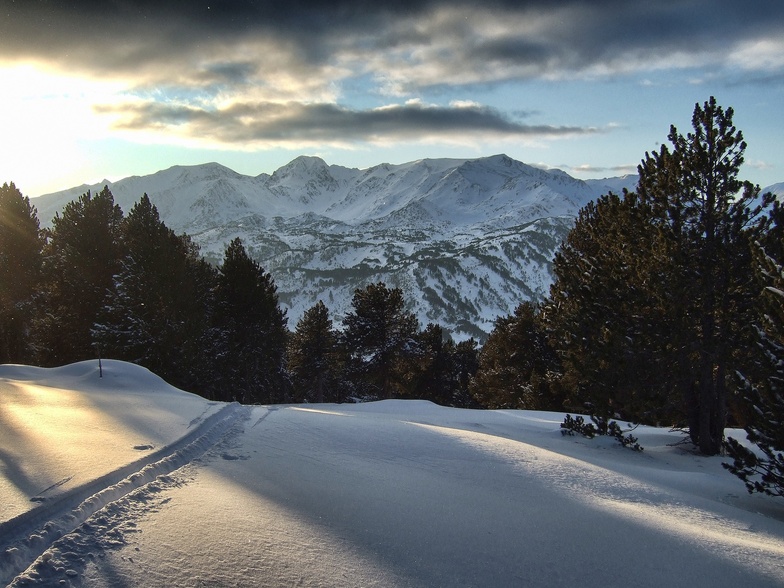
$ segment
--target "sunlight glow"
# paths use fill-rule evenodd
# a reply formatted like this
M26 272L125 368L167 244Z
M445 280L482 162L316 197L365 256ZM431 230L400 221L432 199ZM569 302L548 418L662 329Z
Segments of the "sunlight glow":
M346 417L355 416L343 412L333 411L321 409L317 409L304 407L289 407L293 410L298 411L315 413L324 414L335 416L342 416Z
M122 88L117 82L83 79L46 71L33 65L26 64L9 67L0 66L0 77L3 81L3 91L0 95L0 127L2 131L0 142L0 182L14 181L26 195L30 190L30 186L40 186L40 174L47 178L60 177L67 183L79 176L83 182L90 154L78 145L82 142L109 136L111 121L96 114L91 106L98 101L113 101Z

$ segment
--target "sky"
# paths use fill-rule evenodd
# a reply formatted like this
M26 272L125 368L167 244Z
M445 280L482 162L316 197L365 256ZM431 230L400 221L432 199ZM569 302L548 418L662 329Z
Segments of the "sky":
M25 195L34 196L89 183L151 173L171 166L218 162L246 175L269 173L300 155L316 155L333 164L359 168L438 157L474 158L503 153L528 164L559 168L583 180L633 173L643 156L666 141L672 123L684 134L690 130L693 108L714 96L722 107L735 109L734 121L749 145L740 177L765 186L784 181L784 152L780 143L784 120L784 4L779 0L662 0L655 2L609 0L400 0L389 2L359 0L211 1L189 0L0 0L0 183L13 181Z

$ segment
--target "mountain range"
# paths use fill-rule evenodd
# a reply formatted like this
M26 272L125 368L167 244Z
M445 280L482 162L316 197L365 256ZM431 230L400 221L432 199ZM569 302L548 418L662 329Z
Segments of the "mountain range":
M42 225L47 226L64 205L89 190L97 192L106 184L125 213L146 192L166 225L178 233L188 233L200 247L203 257L220 264L226 244L240 236L247 250L274 278L282 305L287 309L291 329L306 310L322 299L338 323L350 309L354 290L379 281L402 289L410 308L424 325L437 322L458 341L472 336L483 341L497 317L510 314L521 301L542 299L549 293L551 261L583 205L603 194L636 188L637 176L582 181L559 170L543 170L501 155L477 159L426 159L398 165L383 164L363 170L331 165L316 157L299 157L272 173L247 177L217 163L173 167L150 175L84 185L33 199Z

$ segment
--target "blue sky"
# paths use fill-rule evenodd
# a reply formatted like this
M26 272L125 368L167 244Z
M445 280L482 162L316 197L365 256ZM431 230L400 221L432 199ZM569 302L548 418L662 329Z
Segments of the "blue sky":
M487 0L483 2L420 0L369 3L364 0L215 1L107 0L0 0L0 182L13 181L26 195L34 196L84 183L146 174L174 165L216 161L247 175L270 173L300 154L319 155L329 163L362 168L429 157L478 157L501 153L530 164L557 167L581 179L633 173L644 155L666 140L671 123L687 133L694 105L715 96L721 106L735 108L735 123L749 142L742 177L764 186L784 181L784 151L780 146L784 121L784 2L776 1L666 0L650 3L615 0Z

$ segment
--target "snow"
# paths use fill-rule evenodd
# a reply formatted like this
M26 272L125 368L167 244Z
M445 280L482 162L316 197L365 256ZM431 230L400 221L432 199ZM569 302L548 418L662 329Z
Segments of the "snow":
M122 362L103 361L104 377L99 379L96 361L51 370L0 365L0 580L9 585L120 586L538 586L584 585L591 586L780 586L784 584L784 504L775 498L747 494L742 483L721 468L722 458L699 457L679 442L679 433L643 426L634 431L646 451L638 453L623 448L613 440L561 436L559 425L564 414L513 410L483 411L443 408L428 402L392 400L366 404L251 406L213 403L171 387L145 370Z

